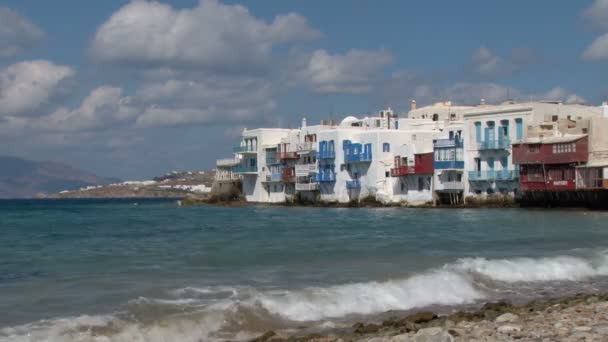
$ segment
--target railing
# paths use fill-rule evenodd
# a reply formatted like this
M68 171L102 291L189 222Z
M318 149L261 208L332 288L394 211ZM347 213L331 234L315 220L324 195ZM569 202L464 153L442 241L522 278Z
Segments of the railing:
M316 183L296 183L295 187L296 191L315 191L319 190L320 186L320 184L315 182Z
M238 173L236 174L243 173L257 173L258 171L258 170L257 166L237 166L233 168L233 173Z
M311 173L316 173L318 170L318 166L315 164L299 164L295 166L295 172L296 176L300 177L303 176L307 176Z
M361 184L359 180L353 180L351 181L347 181L346 184L346 188L349 189L359 189L361 188Z
M344 158L344 162L346 163L365 162L371 162L372 160L372 154L370 153L362 153L358 154L345 154Z
M287 167L283 169L282 176L282 181L285 183L295 183L296 179L295 171L294 167Z
M297 151L300 152L306 152L313 151L317 149L317 143L315 142L306 142L302 143L298 143L296 147Z
M275 154L275 158L280 160L281 159L299 159L299 156L297 152L278 152Z
M477 144L478 149L481 150L492 150L505 149L510 147L511 146L511 142L512 141L504 139L506 140L491 140L479 142Z
M223 159L218 159L216 162L216 166L221 167L230 167L238 165L240 162L240 160L233 158L227 158Z
M487 171L469 171L469 181L484 181L505 180L514 180L519 179L519 170L491 170Z
M271 173L271 174L266 176L266 182L281 182L282 180L282 173Z
M335 182L336 180L336 176L335 172L321 172L323 173L318 173L315 178L316 181L319 182Z
M461 139L438 139L434 141L434 147L463 147L463 140Z
M317 159L334 159L335 157L335 151L327 150L323 151L321 151L317 152L317 156L316 154Z
M434 169L463 169L464 167L464 161L434 161Z
M267 157L266 160L266 165L270 165L279 164L282 162L279 160L278 160L273 156L271 157Z
M219 174L221 173L216 173L215 180L218 181L231 181L240 180L241 178L241 176L233 173L234 172L228 172L230 173L225 173Z
M233 152L236 153L257 153L257 147L255 146L238 146L233 148Z
M448 181L443 183L439 182L437 186L437 190L460 190L458 191L464 190L464 184L460 181Z
M415 169L414 166L401 166L396 168L392 168L390 172L391 173L391 177L398 177L410 175L415 173Z

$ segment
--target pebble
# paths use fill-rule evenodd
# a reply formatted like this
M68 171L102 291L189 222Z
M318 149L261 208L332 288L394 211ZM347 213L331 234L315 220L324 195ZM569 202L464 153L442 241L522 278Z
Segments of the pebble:
M522 326L518 325L513 325L509 324L507 325L503 325L497 328L497 331L500 333L505 333L518 332L522 330Z
M511 313L506 313L496 318L495 322L500 323L508 323L513 322L518 320L520 318L516 315Z
M574 328L574 331L581 332L589 332L593 329L591 327L585 326L578 326Z

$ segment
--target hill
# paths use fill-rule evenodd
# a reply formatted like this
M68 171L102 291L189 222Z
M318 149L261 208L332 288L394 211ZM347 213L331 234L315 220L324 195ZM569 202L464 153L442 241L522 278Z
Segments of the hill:
M84 171L63 163L48 161L34 161L8 156L0 156L0 198L31 198L37 195L55 193L65 190L73 190L88 186L108 184L118 182L118 179L106 178L98 176L90 172Z

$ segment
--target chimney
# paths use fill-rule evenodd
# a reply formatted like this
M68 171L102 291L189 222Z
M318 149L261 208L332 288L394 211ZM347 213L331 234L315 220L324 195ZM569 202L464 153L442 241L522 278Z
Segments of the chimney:
M305 117L303 117L302 120L301 124L301 128L306 128L307 126L307 121Z
M415 110L417 109L417 105L416 100L411 100L411 105L410 110Z
M608 118L608 101L604 101L602 104L602 115L604 118Z
M480 101L480 105L482 106L486 104L485 98L484 100L483 97Z

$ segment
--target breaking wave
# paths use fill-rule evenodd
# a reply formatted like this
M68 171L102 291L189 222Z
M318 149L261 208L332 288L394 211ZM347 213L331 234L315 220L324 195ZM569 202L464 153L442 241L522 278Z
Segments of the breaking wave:
M86 316L41 321L25 325L0 329L0 341L165 341L170 340L189 341L234 339L248 339L268 329L295 329L302 326L335 327L336 320L343 320L352 315L367 315L385 312L389 310L408 310L437 305L458 305L475 303L492 298L493 293L484 282L489 281L506 285L522 282L540 285L544 282L559 281L580 281L601 276L608 276L608 253L604 252L591 257L560 256L547 258L524 258L502 259L466 258L426 272L401 279L346 284L323 287L313 287L296 290L272 291L262 291L249 287L187 287L171 291L163 299L139 298L128 303L126 311L106 316Z

